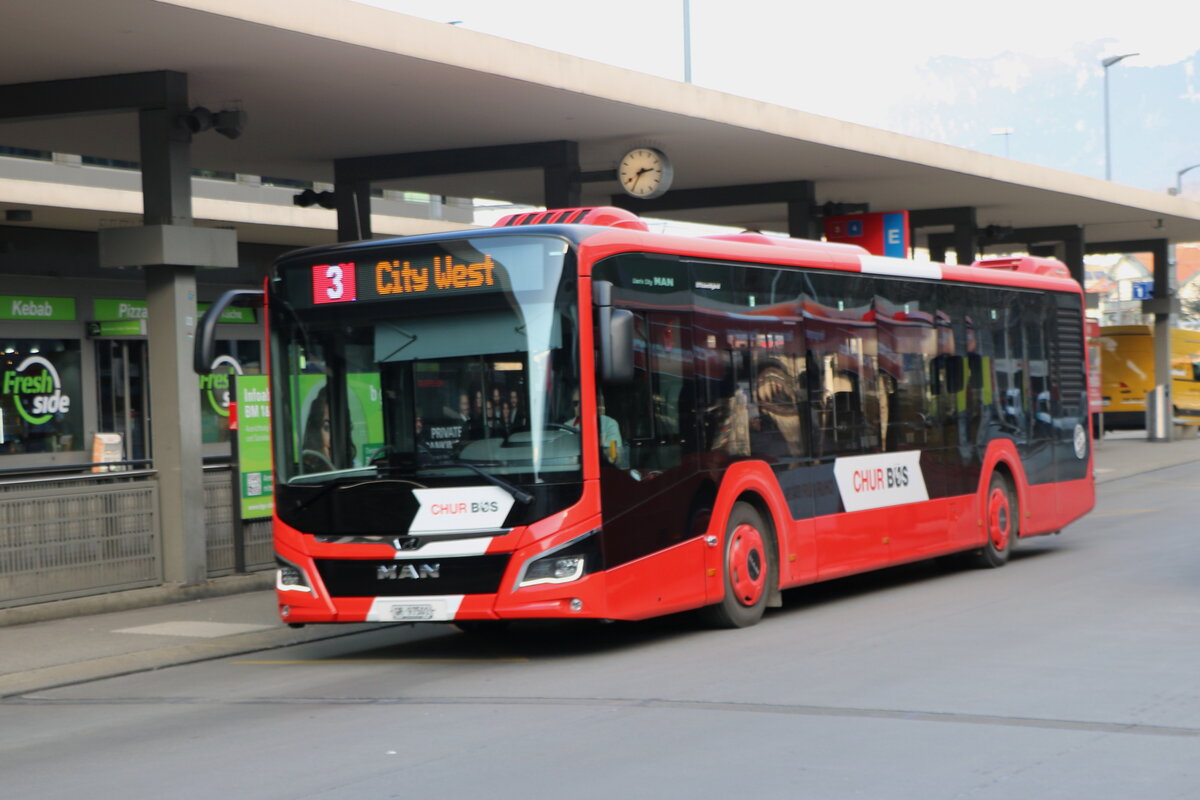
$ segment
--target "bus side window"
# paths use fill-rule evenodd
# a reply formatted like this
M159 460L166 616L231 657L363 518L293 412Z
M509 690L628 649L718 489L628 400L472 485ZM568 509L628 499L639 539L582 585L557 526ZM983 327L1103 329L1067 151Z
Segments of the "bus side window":
M653 454L649 456L647 465L658 471L665 471L679 466L682 460L682 442L693 438L694 430L687 430L685 426L695 422L691 414L681 414L681 403L692 395L683 391L692 381L690 316L672 312L653 312L648 315L650 340L649 345L653 416Z
M604 415L610 418L616 425L626 446L637 447L634 443L652 437L652 426L650 376L647 368L649 361L647 343L646 319L643 314L634 311L634 380L629 383L603 387Z
M696 423L694 390L692 384L690 319L677 313L634 312L635 377L631 383L604 387L601 432L609 441L618 440L621 453L614 463L619 467L637 470L640 476L657 474L678 467L682 460L682 447L693 447ZM613 435L605 434L606 427Z
M884 449L889 451L919 448L938 441L936 400L940 378L936 359L935 300L933 286L907 281L877 279L876 284L876 315L879 361L877 384L880 397L881 421L885 437Z

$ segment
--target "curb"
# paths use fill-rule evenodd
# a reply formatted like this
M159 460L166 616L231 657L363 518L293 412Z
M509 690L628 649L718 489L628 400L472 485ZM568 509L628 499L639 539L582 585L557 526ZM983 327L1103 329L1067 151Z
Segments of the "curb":
M249 632L212 641L149 648L145 650L66 664L51 666L0 676L0 699L94 681L245 654L265 651L380 630L390 625L365 624L361 625L309 626L303 629L277 628L266 631Z
M270 589L274 587L274 569L267 572L222 577L195 584L171 584L147 588L117 591L104 594L25 605L0 610L0 628L11 626L144 608Z

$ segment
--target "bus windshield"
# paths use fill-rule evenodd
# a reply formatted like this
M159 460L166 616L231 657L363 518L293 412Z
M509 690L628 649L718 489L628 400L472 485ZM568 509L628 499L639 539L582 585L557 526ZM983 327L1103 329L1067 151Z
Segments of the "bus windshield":
M561 238L513 236L467 238L410 246L358 247L306 259L304 253L281 264L273 278L270 299L277 480L283 487L398 479L427 484L495 484L510 487L581 480L581 437L571 421L571 387L578 387L578 329L573 274L566 270L569 247Z

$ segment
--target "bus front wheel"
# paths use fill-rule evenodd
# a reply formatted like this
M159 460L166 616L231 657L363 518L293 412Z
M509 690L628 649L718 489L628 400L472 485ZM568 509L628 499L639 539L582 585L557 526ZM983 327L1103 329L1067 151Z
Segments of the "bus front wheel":
M758 511L749 503L739 502L734 505L726 526L722 567L724 596L721 602L703 609L704 620L714 627L727 628L739 628L754 625L762 618L777 572L773 547L769 530Z
M974 562L976 566L984 568L995 568L1003 566L1008 560L1018 538L1019 515L1017 503L1007 479L999 473L994 473L991 478L985 501L984 525L986 534L986 540L982 548L974 554Z

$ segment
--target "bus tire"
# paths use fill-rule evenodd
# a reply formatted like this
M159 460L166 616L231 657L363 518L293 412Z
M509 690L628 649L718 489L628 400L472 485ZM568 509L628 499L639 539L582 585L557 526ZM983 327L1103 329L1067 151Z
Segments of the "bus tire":
M741 628L756 624L763 616L777 571L771 535L758 510L748 503L738 501L733 507L726 525L721 572L724 585L724 596L721 601L702 610L704 619L711 627L728 628Z
M981 568L999 568L1007 562L1018 539L1019 511L1014 494L1007 479L1001 473L993 473L984 503L984 523L986 540L982 548L973 554L974 565Z

